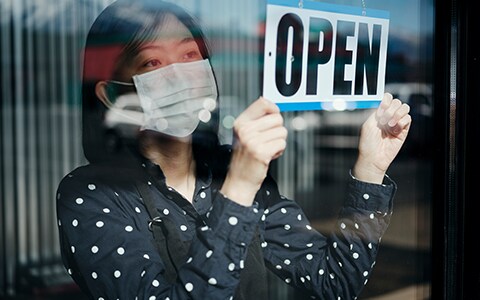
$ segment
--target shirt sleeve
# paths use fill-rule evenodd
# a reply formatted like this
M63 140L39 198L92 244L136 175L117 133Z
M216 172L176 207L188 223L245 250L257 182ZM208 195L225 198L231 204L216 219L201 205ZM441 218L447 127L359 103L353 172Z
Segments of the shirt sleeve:
M85 291L94 299L205 299L206 295L211 299L228 299L233 296L246 255L246 247L252 238L260 216L257 209L241 206L218 194L208 218L207 226L200 227L190 246L188 260L178 273L177 281L173 284L168 283L164 277L165 267L148 229L148 214L139 196L133 188L114 190L108 185L96 180L91 180L74 172L62 181L57 191L57 208L62 256L68 272L81 287Z
M326 236L314 229L297 203L279 195L277 185L272 181L265 187L264 196L268 205L265 209L262 217L264 232L263 248L266 264L270 269L286 282L321 299L356 299L364 286L367 282L375 262L379 244L382 236L387 229L392 211L392 201L396 187L395 183L386 176L384 183L380 185L361 182L352 177L349 181L344 206L340 212L335 228L330 235Z

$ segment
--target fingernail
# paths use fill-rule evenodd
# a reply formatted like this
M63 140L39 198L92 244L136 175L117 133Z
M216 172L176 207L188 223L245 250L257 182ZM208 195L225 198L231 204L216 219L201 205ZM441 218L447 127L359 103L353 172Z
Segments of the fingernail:
M395 126L397 122L396 121L395 119L391 119L388 123L389 126L391 127Z

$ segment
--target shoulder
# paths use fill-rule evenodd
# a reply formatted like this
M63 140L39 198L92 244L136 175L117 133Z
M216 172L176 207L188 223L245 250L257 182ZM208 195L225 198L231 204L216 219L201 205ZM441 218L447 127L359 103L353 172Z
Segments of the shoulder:
M106 202L115 201L115 196L121 193L127 196L126 194L136 193L135 183L137 178L142 175L135 168L109 164L89 164L75 169L63 177L58 186L57 191L57 206L65 205L65 200L81 198L84 199L95 199L94 203L101 205Z

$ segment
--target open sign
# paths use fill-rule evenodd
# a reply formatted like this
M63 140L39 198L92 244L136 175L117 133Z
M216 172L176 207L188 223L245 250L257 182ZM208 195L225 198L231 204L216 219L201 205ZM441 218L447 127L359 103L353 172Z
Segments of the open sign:
M276 0L268 0L265 45L263 96L277 103L282 111L327 109L337 102L347 103L348 108L364 108L376 106L382 99L384 92L389 23L389 12L369 9L365 11L361 8L327 4L312 1Z

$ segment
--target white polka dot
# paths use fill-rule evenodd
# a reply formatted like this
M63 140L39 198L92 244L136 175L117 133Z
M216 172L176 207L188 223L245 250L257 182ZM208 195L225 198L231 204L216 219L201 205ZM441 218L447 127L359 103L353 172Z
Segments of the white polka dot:
M210 250L206 252L206 257L209 258L210 258L213 253L213 252L214 251Z
M94 189L95 191L96 187L94 184L89 184L88 187L88 189L93 191Z
M188 229L186 225L181 225L180 227L181 231L185 231L184 232L188 230L186 229Z
M187 261L185 262L188 264L192 262L193 258L194 257L189 257Z
M369 219L374 219L374 214L372 212L369 217L371 218Z
M228 219L229 224L233 226L236 225L237 225L238 221L239 220L235 217L233 216Z
M155 279L156 280L153 280L152 284L154 287L158 287L160 285L159 281Z
M104 226L104 222L102 221L98 221L97 223L96 221L96 225L99 229L100 228Z
M305 278L310 281L311 279L309 275L306 275Z
M76 203L80 205L84 203L84 200L81 198L77 198L76 201Z
M342 222L340 225L341 229L345 229L346 228L346 224Z
M269 209L268 208L264 210L264 214L269 214Z
M334 248L337 248L337 242L334 242L333 245Z
M146 272L144 269L141 274L141 277L145 277L143 276L147 273Z
M214 278L210 278L208 281L209 284L212 285L216 285L217 284L217 280Z
M339 267L343 267L343 264L340 262L338 262Z
M234 271L235 267L235 264L234 263L230 263L228 266L228 270L230 271Z
M239 265L240 269L243 269L244 267L244 260L240 260Z
M254 207L253 210L255 214L256 212L256 214L260 211L258 209Z
M75 247L73 246L71 246L71 252L74 253L75 253Z
M359 227L358 223L355 223L354 225L356 229L359 229Z
M117 250L117 252L119 255L123 255L125 253L125 249L123 247L119 247Z
M152 185L152 184L149 180L147 183L148 185Z
M305 282L305 278L304 277L300 277L300 279L302 282L303 284Z
M150 295L149 300L156 300L156 296L151 296Z
M187 292L191 292L193 289L193 285L192 283L187 283L185 286L185 290L186 288Z
M291 261L289 259L285 259L284 262L285 265L290 265Z
M353 250L354 245L352 244L350 244L350 250Z
M298 221L301 221L302 220L302 216L300 213L297 217Z
M366 277L368 276L369 272L368 271L364 271L363 276Z
M320 274L318 275L324 275L325 271L322 269L320 269L318 273Z
M91 252L95 254L96 253L100 250L99 249L97 246L93 246L91 249Z
M312 230L312 228L308 223L306 226L307 230Z
M163 211L164 216L165 215L168 215L170 213L168 209L165 208Z
M72 275L72 271L73 270L69 269L67 271L69 275Z
M130 232L134 231L133 230L133 227L129 225L125 227L125 231Z
M352 255L354 259L358 259L359 258L359 254L355 252L356 253L352 253L354 254Z
M270 195L270 191L269 190L265 190L267 191L265 192L268 197Z
M331 274L329 275L331 279L334 279L335 275L333 273L329 273Z
M290 230L291 228L292 227L288 224L287 223L284 227L285 230Z
M62 224L60 219L58 219L58 226L61 226Z
M372 243L369 243L368 246L369 249L372 249L373 248Z
M75 227L79 226L78 225L78 220L74 219L72 222L72 225Z
M206 197L206 193L202 191L200 194L200 197L203 199L207 198Z
M262 215L261 220L264 221L266 220L266 216L264 215Z
M291 246L287 243L286 242L283 246L286 248L289 248Z
M291 283L291 279L290 278L286 278L285 281L287 284Z
M313 255L311 254L307 254L306 257L307 260L312 260L313 259Z
M287 212L288 211L284 208L281 208L281 213L286 214Z
M366 279L364 283L365 286L368 282L368 279Z
M96 272L92 272L91 276L92 276L93 279L97 279L98 278L98 274Z
M208 226L204 226L199 229L204 232L209 230L209 227Z
M313 247L313 243L309 243L305 245L308 247L309 248Z
M117 278L121 277L121 272L118 270L117 269L114 273L114 277Z
M149 255L148 254L144 254L143 257L146 259L150 259Z
M104 208L103 211L105 213L110 213L111 212L109 208Z
M141 210L137 207L135 207L135 212L137 213L141 213Z

